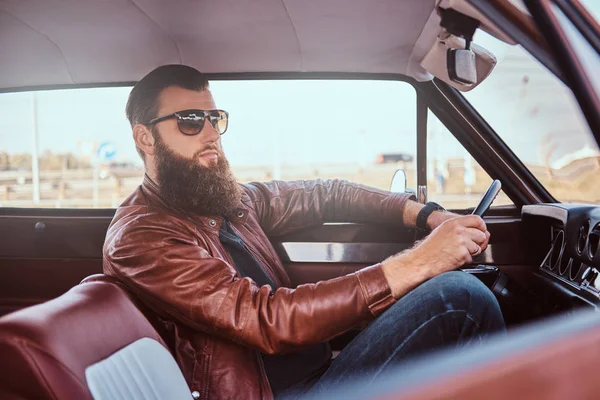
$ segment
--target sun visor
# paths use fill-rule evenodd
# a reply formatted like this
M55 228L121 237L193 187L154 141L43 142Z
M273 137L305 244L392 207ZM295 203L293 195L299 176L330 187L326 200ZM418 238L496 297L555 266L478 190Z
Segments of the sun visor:
M464 39L450 34L443 30L439 35L431 48L420 63L423 68L441 80L449 84L459 90L465 92L471 90L477 86L491 73L497 62L496 57L484 48L474 43L470 43L470 59L464 59L464 65L462 57L456 57L457 51L464 51L466 44ZM457 77L465 76L469 78L463 82L459 82ZM456 64L461 71L456 72ZM450 74L454 75L452 78Z

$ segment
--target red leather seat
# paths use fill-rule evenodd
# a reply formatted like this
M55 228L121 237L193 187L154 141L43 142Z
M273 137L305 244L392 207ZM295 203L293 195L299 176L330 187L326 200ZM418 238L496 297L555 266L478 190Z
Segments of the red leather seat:
M86 381L85 371L87 367L104 359L117 351L142 338L151 338L166 347L154 328L132 301L128 294L114 279L101 275L94 275L56 299L8 315L0 319L0 399L93 399Z

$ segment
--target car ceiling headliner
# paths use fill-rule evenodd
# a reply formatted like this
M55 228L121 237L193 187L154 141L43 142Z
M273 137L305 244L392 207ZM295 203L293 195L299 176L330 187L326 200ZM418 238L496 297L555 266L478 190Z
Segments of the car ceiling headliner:
M54 85L88 85L136 81L156 66L174 63L187 64L207 73L284 72L312 72L389 73L411 76L423 81L431 78L418 64L437 35L435 0L141 0L0 0L0 89ZM423 41L423 31L428 31L427 39Z

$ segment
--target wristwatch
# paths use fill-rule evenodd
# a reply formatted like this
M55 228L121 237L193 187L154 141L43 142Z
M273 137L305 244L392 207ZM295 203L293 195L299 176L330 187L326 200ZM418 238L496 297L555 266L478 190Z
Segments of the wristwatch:
M427 202L423 208L419 212L416 219L416 227L424 231L428 231L430 230L427 224L428 217L435 211L446 211L444 207L434 202Z

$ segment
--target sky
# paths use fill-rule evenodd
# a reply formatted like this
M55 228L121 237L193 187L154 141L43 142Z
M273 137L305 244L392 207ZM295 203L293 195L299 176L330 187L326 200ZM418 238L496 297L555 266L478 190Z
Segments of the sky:
M415 155L416 146L416 97L414 89L406 83L383 81L304 81L213 81L210 86L217 106L230 112L230 128L223 137L225 152L233 165L248 166L268 165L274 162L285 164L312 164L372 163L379 152L401 152ZM480 86L464 94L467 98L524 162L541 165L547 156L553 162L586 148L597 151L597 146L569 90L519 46L510 46L484 34L477 34L475 41L494 53L500 59L494 71ZM142 163L135 150L131 133L124 111L130 87L79 89L0 94L0 150L11 153L30 152L33 146L34 128L36 124L40 153L49 150L58 153L72 152L83 155L88 144L110 143L117 149L115 161ZM444 128L432 118L429 127L430 148L436 158L450 158L463 156L465 152L456 141L441 140ZM591 11L600 9L598 1Z
M358 161L363 157L374 160L377 153L385 151L414 153L416 140L415 109L416 96L413 87L401 82L335 81L261 81L229 82L217 81L210 84L217 106L230 112L230 126L223 138L225 150L232 163L240 165L264 165L266 160L273 157L277 145L280 160L290 163L339 163ZM110 142L117 148L117 159L124 161L138 161L130 130L124 111L130 87L88 89L36 92L37 120L40 153L49 148L56 152L81 152L79 142ZM33 140L33 93L0 94L0 149L12 153L31 151Z

